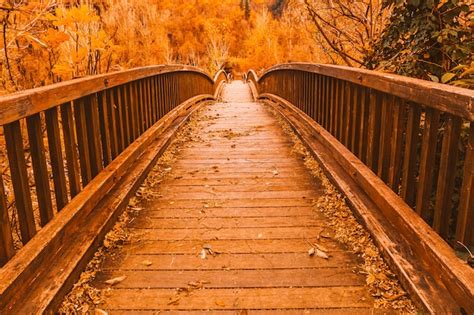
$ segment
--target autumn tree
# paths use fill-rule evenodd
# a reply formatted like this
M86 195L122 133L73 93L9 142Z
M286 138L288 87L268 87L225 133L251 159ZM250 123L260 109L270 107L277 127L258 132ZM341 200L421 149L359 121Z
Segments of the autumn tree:
M366 56L371 55L373 51L373 46L379 38L388 20L389 7L381 5L383 0L304 0L306 9L315 29L315 39L332 62L338 64L342 63L351 66L363 66Z
M365 61L366 66L407 76L412 76L444 83L450 83L463 87L474 87L474 42L472 32L474 25L474 5L467 2L455 0L411 0L401 1L385 0L384 7L394 7L389 24L380 39L375 44L374 54L368 56Z

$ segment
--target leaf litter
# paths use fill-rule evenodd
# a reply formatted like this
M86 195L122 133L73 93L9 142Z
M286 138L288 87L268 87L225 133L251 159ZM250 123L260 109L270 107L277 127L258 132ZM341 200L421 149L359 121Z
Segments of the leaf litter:
M325 191L324 195L313 202L314 209L322 213L327 219L327 227L335 231L334 239L342 243L363 259L363 263L360 267L359 273L366 275L366 281L370 294L375 298L374 307L384 309L393 309L406 313L416 313L417 311L412 301L402 287L396 276L384 261L379 250L375 245L368 231L359 223L346 203L345 198L332 184L322 170L317 162L283 117L269 105L265 106L275 117L293 143L293 153L302 158L306 167L314 177L320 180ZM308 251L308 256L318 256L327 253L315 244ZM319 236L325 238L330 238L321 232Z
M111 287L125 280L126 276L120 276L104 281L108 288L102 289L96 286L96 279L106 258L113 258L120 255L122 245L130 240L130 232L127 226L144 209L139 205L145 205L149 201L158 197L154 189L158 187L165 178L171 174L172 166L184 145L203 141L199 134L198 124L202 121L210 121L211 125L214 118L204 114L205 106L192 114L190 118L178 132L150 172L145 180L129 203L126 209L120 216L113 228L106 235L102 244L95 253L71 290L64 298L58 310L59 314L87 314L109 314L100 308L100 306ZM177 292L185 291L189 293L196 289L201 288L206 282L202 281L192 282L185 289L179 288ZM152 266L152 261L145 260L141 263L145 266ZM179 303L179 297L168 304ZM202 284L196 287L196 283Z

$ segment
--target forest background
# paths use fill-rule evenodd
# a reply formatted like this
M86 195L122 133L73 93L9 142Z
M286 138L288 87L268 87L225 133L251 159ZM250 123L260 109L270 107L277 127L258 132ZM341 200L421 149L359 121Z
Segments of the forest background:
M277 63L299 61L337 64L381 70L470 88L474 86L473 40L474 16L472 3L455 0L189 0L184 1L162 0L1 0L0 5L0 21L2 29L0 48L0 95L89 75L154 64L175 63L194 65L212 73L225 66L230 66L237 75L251 68L260 71Z

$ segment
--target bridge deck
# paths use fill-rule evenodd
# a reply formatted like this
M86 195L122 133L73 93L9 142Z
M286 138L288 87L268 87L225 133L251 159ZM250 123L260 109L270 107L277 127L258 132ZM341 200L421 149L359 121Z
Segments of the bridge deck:
M170 165L162 182L153 189L153 198L140 206L144 209L129 223L130 239L113 257L107 258L94 284L97 288L105 289L100 307L109 311L206 310L223 310L256 309L289 311L297 309L333 309L340 311L366 311L373 307L374 301L365 283L365 276L357 272L360 259L331 237L320 237L321 234L331 236L335 232L327 228L323 215L314 211L313 202L323 194L321 183L310 175L301 158L292 152L293 144L272 114L261 104L252 101L249 88L238 81L225 87L222 103L210 105L202 111L194 129L199 131L193 141L181 144L174 163ZM329 259L309 255L310 243L317 243L331 255ZM112 286L104 282L118 277L120 281Z

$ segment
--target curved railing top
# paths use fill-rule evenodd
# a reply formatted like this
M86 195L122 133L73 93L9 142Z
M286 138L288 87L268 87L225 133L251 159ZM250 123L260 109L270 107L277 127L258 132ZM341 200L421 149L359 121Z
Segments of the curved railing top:
M214 81L208 74L198 68L192 66L178 65L157 65L153 66L142 67L121 71L84 77L42 87L27 90L7 95L0 97L0 125L4 125L17 120L73 100L116 86L129 82L156 75L173 72L195 72L201 74L214 84Z
M305 71L333 77L371 88L411 101L446 112L450 113L468 120L474 121L474 90L471 90L434 82L392 74L369 70L344 66L306 63L289 63L287 64L280 64L267 69L258 80L259 82L271 73L276 71L287 70Z
M252 79L256 82L258 82L259 79L257 73L252 69L250 69L247 74L246 79L246 80L250 80Z
M219 70L219 72L218 70L214 76L213 81L216 83L218 83L219 78L222 76L224 76L224 78L227 82L228 78L228 73L223 70Z

